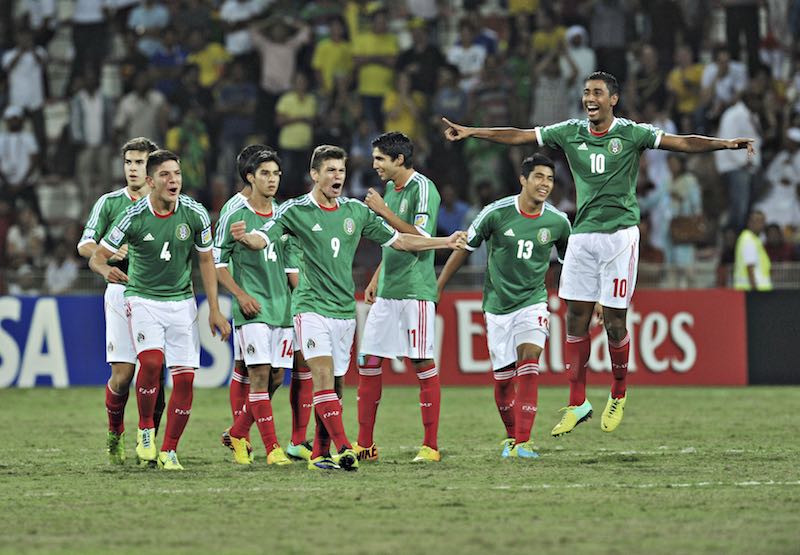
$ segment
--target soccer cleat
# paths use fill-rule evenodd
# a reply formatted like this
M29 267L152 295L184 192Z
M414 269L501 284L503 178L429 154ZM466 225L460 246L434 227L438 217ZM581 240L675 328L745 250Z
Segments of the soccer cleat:
M292 462L287 456L282 448L278 446L273 449L267 456L267 465L276 465L280 466L287 465L291 465Z
M500 442L500 446L503 448L501 455L504 459L510 456L510 453L514 445L514 438L506 438Z
M605 432L611 432L615 430L621 422L623 417L626 400L626 396L619 398L612 398L610 395L601 417L601 429Z
M107 438L107 451L109 458L109 463L115 465L123 465L126 459L124 440L124 432L117 434L112 431L108 431Z
M342 448L338 454L338 465L343 469L347 471L357 471L359 466L357 454L352 448Z
M578 406L574 405L559 409L565 413L561 420L551 431L551 436L560 436L570 432L579 424L591 418L593 412L592 407L587 398L584 403Z
M533 444L530 441L514 445L509 456L515 458L538 458L539 454L533 449Z
M236 438L232 436L229 436L231 444L231 449L233 452L233 459L235 463L243 465L250 465L252 461L251 455L252 449L248 441L244 438Z
M158 465L160 469L167 470L184 470L184 467L180 463L177 457L176 451L171 450L169 451L161 451L158 456Z
M316 458L308 460L307 466L309 470L321 471L338 470L342 468L334 462L332 458L320 456Z
M155 428L148 428L146 429L137 429L137 436L136 455L139 463L154 461L158 458L158 452L155 445Z
M356 443L353 446L353 450L356 454L358 461L378 461L378 449L375 443L373 443L368 447L363 447Z
M296 445L290 442L285 453L290 459L310 461L311 460L312 446L309 441L305 441Z
M423 445L416 456L411 462L438 462L441 460L441 456L438 450L435 450L428 446Z
M231 427L222 432L221 437L221 441L222 445L228 448L232 451L234 451L234 448L232 444L230 433ZM249 438L245 437L245 438L249 459L251 463L254 461L254 452L251 444ZM234 452L234 459L236 456Z

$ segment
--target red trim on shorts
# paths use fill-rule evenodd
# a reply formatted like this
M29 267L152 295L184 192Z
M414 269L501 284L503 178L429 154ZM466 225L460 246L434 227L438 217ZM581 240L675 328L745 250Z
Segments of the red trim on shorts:
M631 250L629 262L628 275L628 285L626 293L626 300L629 306L632 295L633 289L633 278L635 270L636 261L637 243L638 242L634 242L631 246Z

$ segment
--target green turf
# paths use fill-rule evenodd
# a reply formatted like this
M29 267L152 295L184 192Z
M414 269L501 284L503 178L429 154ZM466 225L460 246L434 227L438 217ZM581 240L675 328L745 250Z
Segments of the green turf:
M601 433L599 422L607 390L590 390L596 417L559 439L548 436L566 394L564 388L542 389L534 436L542 457L534 461L500 460L498 443L503 436L490 388L451 388L444 390L440 444L444 461L427 467L410 463L422 435L415 388L392 388L384 391L377 431L381 462L363 465L359 473L314 474L298 464L285 468L266 468L260 440L255 441L259 458L252 468L235 467L217 439L230 420L226 390L196 390L193 415L178 451L187 471L178 473L106 465L103 389L0 390L1 444L0 453L0 552L5 553L263 553L534 553L795 554L800 552L800 472L798 468L797 409L800 405L800 388L753 387L736 389L636 388L630 394L624 422L614 434ZM276 424L284 446L290 429L286 389L276 394ZM355 390L346 391L345 424L352 440L356 431ZM129 464L135 438L135 402L128 403Z

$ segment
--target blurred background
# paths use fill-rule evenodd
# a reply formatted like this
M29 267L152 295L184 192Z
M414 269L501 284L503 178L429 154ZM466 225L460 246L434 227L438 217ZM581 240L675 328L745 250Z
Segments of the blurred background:
M641 160L638 191L643 216L639 288L730 288L736 241L753 209L765 213L756 230L771 260L772 281L775 289L800 288L800 0L395 0L391 1L149 0L14 0L0 3L0 113L0 294L29 296L100 292L104 287L75 250L89 209L100 194L124 186L119 148L130 137L146 136L181 156L185 192L204 203L213 217L240 185L233 160L246 143L262 142L279 150L284 169L279 198L292 197L309 190L308 163L314 145L336 143L349 151L347 195L362 198L369 187L383 188L371 167L371 139L385 130L401 130L415 141L414 167L434 180L442 196L440 235L465 228L485 204L518 190L517 170L523 158L538 149L531 146L510 148L474 140L451 144L443 139L440 116L471 125L532 127L583 115L580 99L584 76L599 68L617 76L622 92L616 115L654 124L667 132L756 137L757 155L751 159L726 153L680 156L648 150ZM575 190L563 155L542 149L559 163L551 203L571 215L575 209ZM476 289L482 285L485 256L473 255L453 288ZM379 247L364 242L354 272L363 285L380 259ZM556 285L559 269L555 263L548 283Z

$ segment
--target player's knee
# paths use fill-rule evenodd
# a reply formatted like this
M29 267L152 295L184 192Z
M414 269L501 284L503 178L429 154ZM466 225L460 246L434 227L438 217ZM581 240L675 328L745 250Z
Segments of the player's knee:
M259 391L263 391L267 386L269 380L270 372L269 368L266 366L254 366L249 368L249 376L252 390Z
M164 360L164 353L160 350L155 349L143 351L137 355L140 363L140 373L157 378L161 371Z
M539 356L540 356L542 351L542 347L532 343L524 343L519 346L517 352L519 361L530 360L538 360Z
M383 358L375 355L359 354L358 361L359 373L362 375L377 375L381 374L381 369Z

